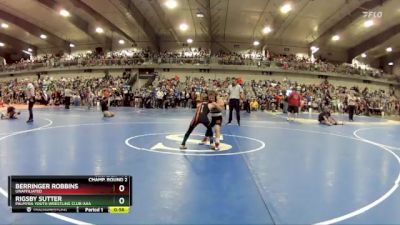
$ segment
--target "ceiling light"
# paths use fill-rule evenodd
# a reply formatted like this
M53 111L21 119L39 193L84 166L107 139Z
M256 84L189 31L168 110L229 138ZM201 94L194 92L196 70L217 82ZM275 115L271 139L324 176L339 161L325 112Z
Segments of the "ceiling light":
M68 45L72 48L74 48L76 46L72 43L71 43Z
M392 48L391 47L387 47L389 48L386 48L387 53L388 52L392 52Z
M165 2L165 6L170 9L172 9L176 8L177 4L178 3L174 0L169 0Z
M196 15L197 18L203 18L204 16L204 14L200 12L199 11Z
M364 22L364 27L368 28L369 27L373 26L374 25L374 21L372 20L368 20Z
M273 30L268 26L267 26L263 28L262 32L265 34L267 34L271 32Z
M5 29L6 29L10 26L9 25L5 23L1 23L1 27Z
M4 47L6 45L4 43L0 42L0 47Z
M362 58L366 58L367 56L367 54L366 53L362 53L361 56Z
M98 33L103 33L104 32L103 28L99 27L97 27L95 31Z
M63 9L61 10L59 11L61 12L59 12L61 16L65 17L69 17L70 15L70 14L67 10Z
M47 39L47 35L43 34L41 34L40 37L42 39Z
M189 28L187 24L185 23L181 23L183 24L180 24L179 28L181 31L185 31Z
M32 52L33 50L30 48L28 48L28 52Z
M193 44L193 39L189 38L188 40L187 38L187 43L191 44L192 42Z
M254 41L253 44L255 46L257 46L261 43L258 41Z
M292 6L288 3L284 5L280 8L280 10L283 14L287 14L288 12L292 10Z
M338 35L334 35L333 37L332 35L332 40L335 41L336 41L340 40L340 36Z
M393 62L389 62L388 64L389 66L393 66L395 64Z
M125 41L121 39L120 41L119 39L119 44L123 45L124 43L125 45Z

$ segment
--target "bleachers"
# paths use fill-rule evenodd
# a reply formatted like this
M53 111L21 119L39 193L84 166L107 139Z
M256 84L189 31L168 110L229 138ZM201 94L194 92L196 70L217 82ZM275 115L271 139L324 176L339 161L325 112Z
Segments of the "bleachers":
M38 99L48 98L50 103L58 102L62 103L63 90L67 87L72 87L76 98L80 98L82 102L86 98L88 89L92 90L99 99L105 89L111 90L111 101L116 100L115 106L126 105L141 107L162 107L193 106L193 103L199 100L206 90L214 89L226 96L227 88L232 78L243 80L243 88L246 95L246 100L258 101L259 108L270 109L274 99L288 89L299 86L304 87L305 101L306 107L312 98L312 104L322 105L322 91L326 89L320 86L321 81L328 79L334 96L333 103L340 101L343 105L345 100L339 93L343 94L355 86L359 91L368 88L368 92L360 95L360 112L369 112L384 111L392 113L398 110L398 98L393 94L394 87L400 84L396 81L390 81L378 70L363 70L347 64L336 65L319 60L313 63L306 59L296 57L292 55L269 55L265 57L259 54L220 53L212 55L206 51L198 52L194 54L165 52L161 53L155 53L140 51L129 55L117 54L110 54L103 56L90 54L66 58L36 58L34 62L23 61L14 65L3 67L3 71L0 75L0 87L3 99L7 102L24 102L24 87L27 82L36 82L38 87ZM141 68L152 69L161 75L142 79L138 75ZM317 92L311 95L306 91L317 88ZM45 82L51 83L50 88L42 88ZM124 71L129 67L130 75ZM42 74L38 80L36 73ZM162 94L162 100L156 98Z
M235 53L222 53L211 55L209 53L185 55L185 53L154 53L142 51L128 55L110 55L106 56L84 55L64 57L59 58L55 57L37 59L32 61L22 61L15 64L4 66L0 66L0 75L21 74L44 71L62 71L88 69L125 68L125 67L134 68L148 67L159 68L169 67L176 68L222 69L227 68L241 70L252 70L270 72L286 72L316 74L329 76L348 77L353 77L357 79L376 80L386 81L396 83L400 83L400 76L385 74L378 70L374 69L361 69L348 64L335 65L335 64L319 60L312 62L309 59L299 58L293 55L278 55L266 57L259 55L252 57Z

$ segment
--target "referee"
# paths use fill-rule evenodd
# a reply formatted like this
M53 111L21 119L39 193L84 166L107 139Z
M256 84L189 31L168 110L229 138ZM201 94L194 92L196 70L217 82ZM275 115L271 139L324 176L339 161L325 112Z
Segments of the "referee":
M242 87L239 85L238 84L236 79L234 79L231 85L230 84L228 88L229 98L229 119L227 124L230 124L232 120L232 116L233 110L234 108L236 112L237 121L239 126L240 126L240 99L242 95L243 91Z
M68 85L64 90L64 99L65 109L70 109L71 102L71 98L73 94L72 91L69 87Z
M27 123L32 123L33 121L33 109L32 111L35 101L35 87L32 83L28 83L26 90L26 91L28 102L29 119L28 119Z

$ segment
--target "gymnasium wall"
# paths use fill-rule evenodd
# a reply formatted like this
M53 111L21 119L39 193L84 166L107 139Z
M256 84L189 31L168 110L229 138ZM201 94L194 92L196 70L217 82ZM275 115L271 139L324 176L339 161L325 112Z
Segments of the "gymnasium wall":
M328 60L329 62L342 63L347 61L348 55L346 50L345 49L324 47L324 48L319 50L315 55L316 58L321 57Z
M265 46L265 50L267 50L271 53L280 54L293 54L295 55L300 53L302 54L309 55L309 48L306 46L299 45L293 44L294 45L287 44L289 45L283 44L268 44Z
M175 52L188 51L190 47L190 49L199 49L197 48L209 49L210 47L210 46L209 42L201 40L194 40L194 43L190 44L186 44L186 39L184 39L184 43L182 44L178 44L174 41L173 40L167 41L162 41L164 42L160 43L160 47L161 51L170 51Z

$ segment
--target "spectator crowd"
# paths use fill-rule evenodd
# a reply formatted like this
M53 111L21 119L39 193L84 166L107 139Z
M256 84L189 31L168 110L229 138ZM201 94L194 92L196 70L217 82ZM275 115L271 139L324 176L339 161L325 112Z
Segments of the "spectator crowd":
M225 52L221 51L215 54L211 54L210 50L200 48L173 52L169 51L157 52L153 52L149 50L131 51L126 50L110 52L106 54L100 54L90 51L73 55L65 55L61 56L51 55L45 55L34 57L28 60L22 59L19 62L8 65L0 65L0 71L7 71L8 72L26 70L31 70L39 68L59 68L76 66L77 67L100 66L114 66L152 64L188 64L201 65L208 64L241 65L280 68L284 70L301 71L326 72L377 78L385 79L400 82L400 76L390 75L384 74L383 71L376 69L361 68L361 66L344 63L340 64L335 64L319 58L313 61L309 58L302 56L301 57L291 54L275 54L267 52L265 55L260 52L237 53L239 52Z
M241 79L236 78L214 79L206 79L202 77L176 77L168 79L162 76L155 76L149 79L145 85L139 88L133 88L136 75L132 75L128 71L119 76L112 76L107 73L102 77L94 78L75 77L71 78L61 77L57 80L47 76L34 81L25 79L21 80L16 79L5 82L0 82L0 102L8 104L26 103L25 93L27 83L32 82L36 87L36 101L41 104L58 106L65 104L77 106L92 106L105 96L109 99L109 106L127 106L139 108L193 108L200 101L206 98L208 90L217 91L227 104L228 87L234 79L239 81L243 88L245 97L241 102L241 108L249 112L260 110L280 111L287 112L287 97L294 87L302 95L300 111L321 111L325 106L329 106L333 111L343 113L348 110L348 99L351 94L356 100L356 113L364 115L399 115L400 107L400 102L393 89L387 90L376 90L372 91L367 88L334 86L326 80L320 84L303 84L286 79L282 81L270 80L253 80L245 82ZM65 98L69 99L67 104Z

